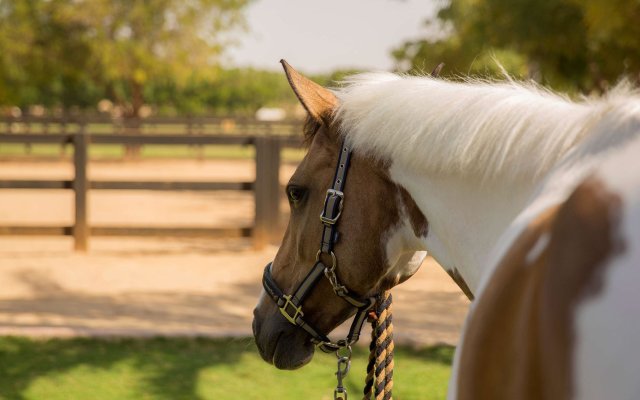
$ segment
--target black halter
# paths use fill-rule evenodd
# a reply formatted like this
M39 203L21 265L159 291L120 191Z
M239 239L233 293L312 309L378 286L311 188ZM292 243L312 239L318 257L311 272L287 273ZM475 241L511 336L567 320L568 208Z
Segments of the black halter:
M336 256L333 250L339 236L336 225L342 212L344 197L343 189L349 165L351 153L349 148L343 143L336 168L332 186L327 192L320 220L324 224L320 248L316 256L316 262L311 270L303 280L293 294L286 295L279 288L272 276L270 262L265 268L262 282L265 290L275 302L284 318L292 324L305 330L312 338L312 342L325 352L333 352L357 342L359 335L368 313L375 302L375 297L366 298L362 299L351 295L348 289L340 283L335 271L337 264ZM319 280L323 275L328 279L336 295L340 297L355 307L357 311L347 337L334 343L324 334L320 332L312 325L303 319L302 303ZM321 260L322 253L329 255L332 261L331 267L327 267Z

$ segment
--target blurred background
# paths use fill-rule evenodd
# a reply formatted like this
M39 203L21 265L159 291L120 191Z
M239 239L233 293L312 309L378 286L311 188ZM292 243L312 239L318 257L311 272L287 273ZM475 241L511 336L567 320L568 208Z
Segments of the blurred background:
M0 399L199 399L330 398L334 385L335 359L319 355L310 365L297 372L278 371L260 360L251 338L251 311L259 296L262 267L274 256L289 216L282 189L305 152L300 139L304 112L291 92L278 62L282 57L318 83L335 87L344 76L358 71L383 70L424 75L444 61L443 77L460 80L469 75L483 78L532 80L573 97L599 95L623 80L637 86L640 76L640 3L635 0L327 0L322 2L281 0L0 0ZM417 274L394 291L397 347L395 396L404 399L444 399L453 351L469 301L430 258ZM364 377L366 350L358 347L347 385L350 393L359 393Z

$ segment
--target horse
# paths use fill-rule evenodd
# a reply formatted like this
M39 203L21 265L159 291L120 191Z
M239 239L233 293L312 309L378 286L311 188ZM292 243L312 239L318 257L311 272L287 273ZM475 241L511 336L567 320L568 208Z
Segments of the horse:
M280 249L265 270L264 290L254 311L253 332L261 358L281 369L296 369L311 361L316 345L333 349L351 343L355 335L334 344L325 335L356 313L351 332L358 329L370 298L405 281L415 273L428 252L472 300L456 352L448 392L448 399L640 399L640 307L636 297L640 286L640 95L624 82L603 96L573 100L528 82L471 80L453 81L433 77L402 76L390 73L363 73L346 78L340 87L331 90L316 84L282 61L290 86L309 115L303 132L309 149L285 188L292 212ZM347 292L357 304L339 295ZM340 169L348 161L348 176Z

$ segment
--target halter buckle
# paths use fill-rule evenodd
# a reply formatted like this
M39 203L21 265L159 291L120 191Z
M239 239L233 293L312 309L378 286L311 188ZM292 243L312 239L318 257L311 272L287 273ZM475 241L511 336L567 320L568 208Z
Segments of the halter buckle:
M291 301L292 295L284 295L285 302L283 306L279 307L279 310L284 317L290 322L295 325L297 325L296 320L298 316L304 316L304 313L302 311L302 306L297 306ZM288 312L289 308L290 307L294 310L293 315Z
M337 223L337 221L341 215L343 207L344 193L341 191L334 189L328 189L327 192L325 202L325 206L320 214L320 218L321 222L327 225L333 225ZM325 213L326 209L326 204L328 200L332 195L339 198L338 208L338 212L336 216L332 217L327 217Z

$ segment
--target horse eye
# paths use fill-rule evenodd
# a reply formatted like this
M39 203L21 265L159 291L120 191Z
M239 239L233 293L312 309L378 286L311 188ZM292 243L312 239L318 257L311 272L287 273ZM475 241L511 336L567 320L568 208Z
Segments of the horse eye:
M291 203L295 203L299 202L303 199L306 192L306 189L302 187L296 186L288 186L286 191L287 195L288 198Z

